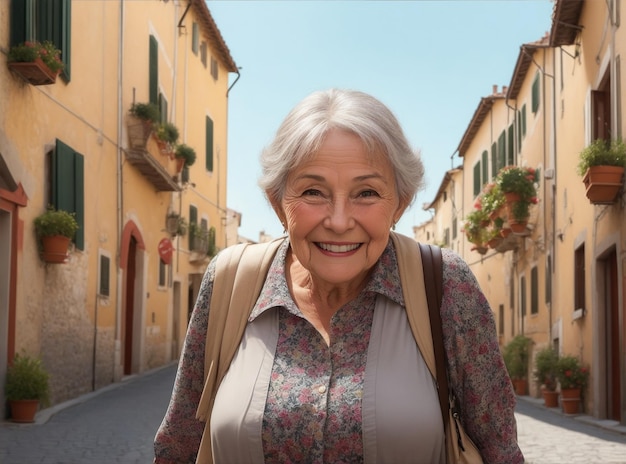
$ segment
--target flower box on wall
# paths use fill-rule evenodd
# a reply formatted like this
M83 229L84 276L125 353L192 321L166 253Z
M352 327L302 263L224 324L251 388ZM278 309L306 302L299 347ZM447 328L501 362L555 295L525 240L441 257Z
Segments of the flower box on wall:
M32 85L38 86L39 85L47 85L54 84L58 75L58 72L54 72L47 67L39 57L35 61L29 62L8 62L7 64L10 69L27 81Z
M622 180L624 171L624 167L614 166L593 166L588 168L583 180L586 190L586 195L592 204L614 204L622 187Z

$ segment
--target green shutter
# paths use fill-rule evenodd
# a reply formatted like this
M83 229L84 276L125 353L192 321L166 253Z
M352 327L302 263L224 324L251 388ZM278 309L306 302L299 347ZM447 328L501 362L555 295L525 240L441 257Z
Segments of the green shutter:
M169 116L168 109L168 103L166 99L162 93L159 93L159 108L161 120L160 122L163 124L169 121L168 116Z
M149 102L153 103L158 105L158 45L156 38L152 35L150 35L149 42Z
M192 52L196 55L198 54L199 46L199 27L198 23L194 22L193 21L192 28Z
M537 314L539 308L538 285L538 270L536 266L531 269L531 314Z
M526 107L525 103L522 107L521 114L521 134L522 138L525 137L526 133Z
M482 154L481 161L482 166L481 181L481 188L488 180L489 171L488 170L489 166L488 161L488 153L485 149Z
M190 205L189 210L189 231L188 235L189 241L189 249L192 250L194 249L195 241L195 232L198 227L197 220L198 214L197 207L193 205Z
M206 116L206 168L208 172L213 172L214 163L213 156L213 122L210 117Z
M500 135L498 139L498 158L499 166L505 166L507 161L506 158L506 136L504 130Z
M84 227L85 223L84 218L84 157L59 140L57 140L55 149L52 159L52 183L51 187L52 197L52 203L56 209L59 209L74 213L79 226L74 241L78 249L84 249Z
M10 45L12 46L17 45L29 39L33 38L32 31L30 27L31 23L31 15L33 3L32 0L12 0L10 7Z
M481 167L480 162L479 162L475 164L473 171L473 195L476 196L480 193L481 187Z
M539 109L540 103L540 77L538 72L532 84L532 112L537 113Z
M491 147L491 161L492 173L490 177L495 178L501 166L499 166L497 152L497 144L494 142Z
M509 126L508 131L507 155L507 162L510 166L515 164L514 135L514 126L513 124Z

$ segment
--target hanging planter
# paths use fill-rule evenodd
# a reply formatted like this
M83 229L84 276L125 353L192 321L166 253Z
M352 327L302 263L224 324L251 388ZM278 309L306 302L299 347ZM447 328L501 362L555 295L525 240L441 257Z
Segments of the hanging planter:
M152 103L133 103L130 109L127 122L130 148L145 149L147 144L148 139L153 130L154 126L161 116L157 105Z
M624 167L626 166L626 145L620 140L607 141L603 139L596 139L581 151L577 168L578 174L582 176L586 191L586 195L592 204L613 204L616 200L623 184Z

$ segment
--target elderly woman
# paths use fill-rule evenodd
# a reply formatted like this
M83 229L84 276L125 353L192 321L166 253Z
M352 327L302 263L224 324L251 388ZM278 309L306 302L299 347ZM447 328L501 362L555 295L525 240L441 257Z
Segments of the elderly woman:
M359 91L330 90L311 94L290 112L261 156L263 172L260 183L287 234L274 257L258 299L251 311L242 343L218 389L208 428L195 416L203 389L205 347L209 312L229 309L210 307L216 264L210 262L189 326L170 404L155 439L155 463L195 463L201 440L210 440L214 463L356 463L446 463L444 434L436 384L414 343L397 358L404 373L400 379L385 365L375 361L377 351L409 329L382 324L380 314L404 306L397 256L389 234L421 186L423 175L421 159L410 147L395 116L378 100ZM468 266L451 250L443 250L443 296L441 311L444 343L451 386L460 401L464 426L487 463L520 463L524 460L516 442L515 397L498 348L492 312ZM271 362L254 363L248 337L262 337ZM250 391L250 399L237 392Z

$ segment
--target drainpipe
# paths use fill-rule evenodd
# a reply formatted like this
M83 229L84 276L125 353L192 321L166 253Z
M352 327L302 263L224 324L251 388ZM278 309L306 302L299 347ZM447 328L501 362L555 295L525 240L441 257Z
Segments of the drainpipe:
M123 277L123 271L120 266L121 262L121 252L123 220L123 157L121 141L122 141L123 99L123 59L124 37L124 2L120 2L120 7L118 47L118 86L117 90L118 108L117 143L117 253L116 309L115 318L113 381L118 381L121 377L120 367L121 365L121 325L122 303Z

